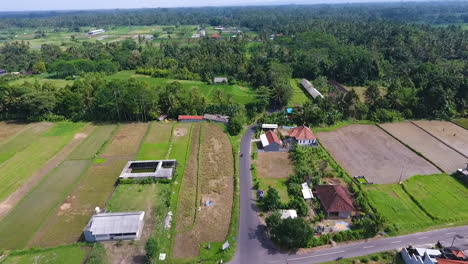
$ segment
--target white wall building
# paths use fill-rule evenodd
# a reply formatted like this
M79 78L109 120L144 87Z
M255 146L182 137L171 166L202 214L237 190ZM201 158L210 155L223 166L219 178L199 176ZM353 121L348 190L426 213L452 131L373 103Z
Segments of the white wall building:
M144 211L138 212L107 213L100 213L93 215L84 230L84 236L87 242L119 240L130 240L139 239L141 235L144 224Z
M433 249L417 248L404 248L401 250L401 254L402 258L406 264L437 264L437 260L435 258L441 255L441 251Z

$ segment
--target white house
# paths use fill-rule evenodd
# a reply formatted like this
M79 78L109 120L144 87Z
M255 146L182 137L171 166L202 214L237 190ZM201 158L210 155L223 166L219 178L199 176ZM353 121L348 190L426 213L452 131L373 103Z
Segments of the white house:
M100 213L93 215L84 230L84 236L87 242L119 240L130 240L139 239L144 225L144 211L132 212L108 213Z
M324 98L322 94L307 80L306 79L302 79L301 82L301 84L306 91L315 99L317 97L319 97Z
M436 257L440 257L442 253L438 250L433 249L417 248L404 248L401 250L401 254L402 258L406 264L436 264L437 262Z
M305 126L300 126L294 128L289 131L289 137L292 138L295 143L299 145L308 146L312 145L313 146L317 145L317 139L309 128Z
M105 30L103 29L99 29L95 30L92 30L88 32L88 35L93 36L93 35L97 35L105 32Z
M228 82L228 78L224 77L215 77L213 81L214 84L227 84Z
M282 210L280 211L281 215L281 219L285 219L289 218L293 219L297 218L297 214L296 210L290 209L288 210Z

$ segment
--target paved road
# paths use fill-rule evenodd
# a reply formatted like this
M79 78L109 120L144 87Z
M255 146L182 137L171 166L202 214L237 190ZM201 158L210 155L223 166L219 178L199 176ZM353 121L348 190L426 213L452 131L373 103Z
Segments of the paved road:
M334 260L339 257L346 258L360 256L393 249L400 249L409 245L422 246L433 244L440 240L450 244L455 234L464 235L467 239L456 240L456 244L462 248L468 248L468 230L468 226L464 226L437 230L412 234L403 236L371 240L367 242L352 242L347 244L329 248L323 248L317 249L310 253L304 254L291 254L277 250L271 242L265 235L264 228L259 221L255 206L255 199L252 189L252 178L250 170L250 161L251 139L255 131L255 126L250 126L242 138L240 150L243 155L240 159L240 210L239 231L237 247L237 251L234 258L230 263L233 264L277 264L281 263L294 264L308 264L325 262Z

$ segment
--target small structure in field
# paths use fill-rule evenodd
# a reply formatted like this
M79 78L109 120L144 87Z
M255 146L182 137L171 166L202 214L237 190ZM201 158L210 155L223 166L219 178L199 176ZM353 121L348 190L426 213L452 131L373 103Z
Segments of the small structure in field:
M213 83L216 84L227 84L228 82L228 78L226 77L216 77L213 79Z
M289 135L289 136L296 144L304 146L316 146L317 144L317 140L315 136L312 132L309 127L304 126L300 126L294 128L290 130Z
M273 130L278 128L278 125L276 124L262 124L262 128L264 131Z
M105 32L105 30L103 29L98 29L96 30L92 30L88 32L88 36L92 36L100 34Z
M179 115L178 117L178 121L181 122L200 122L204 120L203 116L189 115Z
M282 141L280 140L278 136L274 131L270 130L265 133L261 135L260 134L260 138L262 145L264 151L279 151L279 149L282 145Z
M214 34L209 37L216 39L218 39L222 37L218 34Z
M285 219L289 218L293 219L297 218L297 214L296 210L290 209L288 210L282 210L280 211L281 215L281 219Z
M200 29L200 37L206 37L206 31L202 29L201 31Z
M172 179L177 164L176 160L148 160L144 161L129 161L124 168L120 174L119 179L142 179L149 178Z
M201 35L196 33L194 34L192 34L191 38L200 38Z
M224 30L225 28L223 26L219 25L214 28L216 30Z
M229 116L227 116L216 114L205 114L203 117L205 120L220 123L228 123L229 121Z
M324 98L322 94L307 80L306 79L302 79L301 82L301 84L303 87L314 99L318 97L323 98Z
M132 240L139 239L141 235L144 224L144 218L145 212L142 211L138 212L131 212L109 213L100 213L93 215L84 230L84 236L87 242L121 240Z
M0 69L0 76L6 75L8 72L6 70L2 69Z
M303 198L307 201L312 200L314 197L312 191L309 186L307 182L306 182L302 184L301 183L302 189Z
M348 218L353 215L357 211L353 205L352 199L345 189L339 185L317 185L316 188L316 194L320 202L328 217Z

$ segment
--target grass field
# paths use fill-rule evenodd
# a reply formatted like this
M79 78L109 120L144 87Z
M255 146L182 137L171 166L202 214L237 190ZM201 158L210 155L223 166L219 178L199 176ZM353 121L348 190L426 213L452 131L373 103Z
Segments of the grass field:
M77 244L73 244L54 248L37 249L25 250L17 251L10 254L1 264L32 264L30 263L39 264L57 264L61 263L74 264L82 264L91 248Z
M233 97L232 98L233 102L241 104L245 104L257 101L255 92L250 88L237 85L211 85L204 82L199 81L179 80L160 78L154 78L149 76L137 74L133 71L121 71L113 75L108 76L107 78L110 79L126 80L130 78L135 78L135 79L144 81L153 86L165 86L170 83L174 81L178 81L185 89L197 89L200 93L206 97L208 103L213 103L216 99L215 91L219 89L225 94Z
M434 218L446 222L468 222L468 204L465 202L468 198L468 188L451 176L444 174L435 174L437 175L417 176L413 177L404 182L404 186L407 191L428 214Z
M465 127L463 128L468 129L468 118L460 118L462 119L458 119L452 120L452 121L460 126Z
M27 128L29 124L24 123L10 122L6 122L2 121L1 123L0 121L0 145L3 144L16 134L21 131Z
M100 149L103 144L108 140L112 132L116 129L116 125L100 125L96 126L92 134L90 135L70 154L69 159L72 160L93 159L96 155Z
M362 102L365 102L365 92L368 87L356 86L347 86L345 87L349 90L355 90L355 91L359 98ZM384 87L379 87L380 92L382 96L387 94L387 89Z
M65 87L67 85L72 85L73 81L69 80L59 79L50 79L45 75L30 75L32 76L25 77L9 82L9 84L14 85L22 85L26 83L34 84L36 83L40 84L49 83L56 87L61 88Z
M396 225L399 231L403 233L407 233L426 228L433 224L432 219L420 208L412 201L410 197L403 189L401 185L395 184L389 184L385 185L370 185L366 188L370 202L385 219L387 219L388 223Z
M25 247L36 231L54 207L62 201L71 190L73 185L86 170L90 164L90 161L76 160L78 161L65 161L41 182L38 186L25 196L23 200L4 217L0 223L0 237L7 237L9 240L0 240L0 248L13 249L17 249Z
M287 178L259 178L260 186L259 184L259 189L264 191L265 195L267 191L269 186L270 186L277 190L281 199L281 201L285 203L289 202L289 197L288 195L286 181L287 183Z
M36 124L31 124L11 138L6 141L0 145L0 164L7 160L28 146L33 142L41 135L46 131L54 125L51 123L34 123Z
M12 157L0 165L0 169L2 172L0 175L0 200L4 199L13 192L20 186L38 169L48 160L67 144L73 136L83 128L84 124L82 123L57 123L57 124L21 151L18 152Z
M136 159L142 160L159 159L164 159L169 149L170 141L173 128L173 124L169 124L151 123L147 134L141 146Z
M300 83L299 85L300 79L290 79L290 83L292 88L293 88L293 95L289 103L290 106L293 106L302 105L309 100L309 99L302 89L300 87Z

